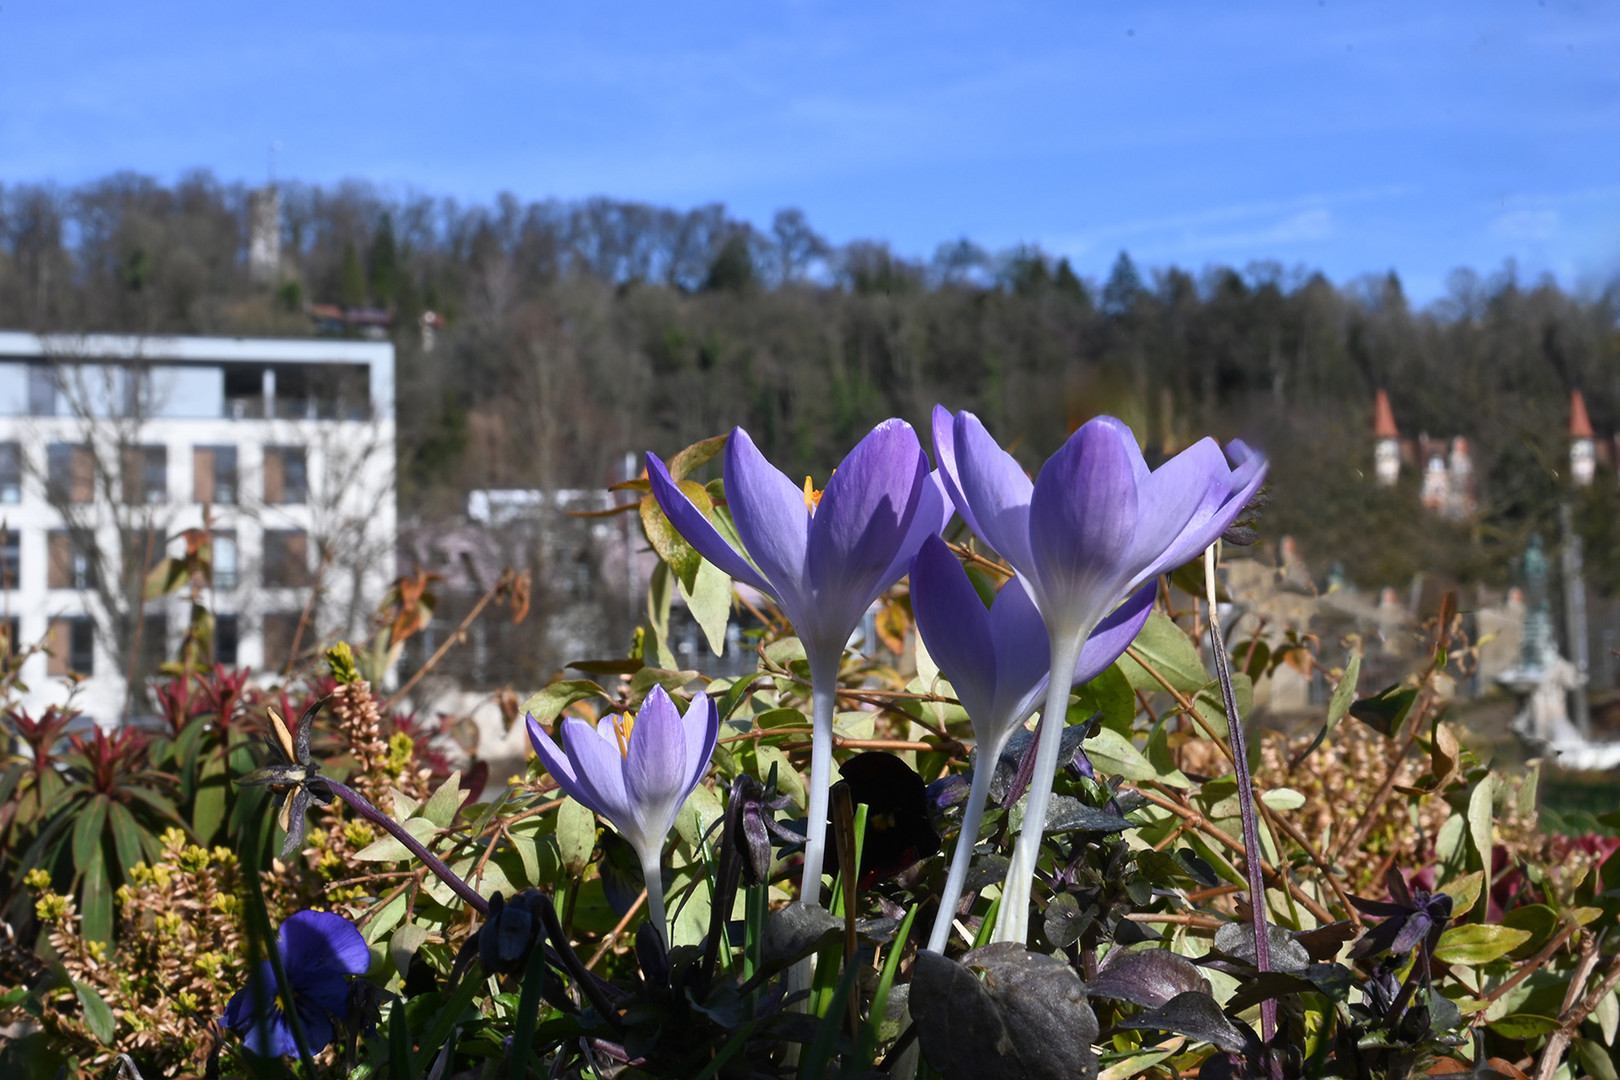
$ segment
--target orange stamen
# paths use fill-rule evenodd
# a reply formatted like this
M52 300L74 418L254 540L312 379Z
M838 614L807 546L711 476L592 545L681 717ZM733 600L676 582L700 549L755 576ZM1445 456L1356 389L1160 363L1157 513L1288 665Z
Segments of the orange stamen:
M612 721L622 757L628 758L628 743L634 724L634 718L627 714L615 716Z

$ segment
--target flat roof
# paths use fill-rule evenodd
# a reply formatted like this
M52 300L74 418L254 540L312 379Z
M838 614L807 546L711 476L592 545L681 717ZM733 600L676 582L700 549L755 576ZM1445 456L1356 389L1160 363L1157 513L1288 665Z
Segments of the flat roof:
M392 367L394 348L391 342L343 341L321 338L273 338L92 334L37 334L15 331L0 331L0 358L23 359L33 358L177 362L344 363Z

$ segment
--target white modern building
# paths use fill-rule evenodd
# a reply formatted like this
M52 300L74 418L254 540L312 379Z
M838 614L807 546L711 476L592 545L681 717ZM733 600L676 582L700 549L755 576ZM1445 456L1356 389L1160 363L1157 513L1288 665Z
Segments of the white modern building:
M163 557L185 554L185 530L211 530L213 583L199 599L216 614L215 657L271 676L286 667L296 637L300 654L341 635L359 643L393 577L395 530L394 349L389 343L351 341L0 334L0 627L8 631L13 654L43 640L50 647L23 662L23 706L36 710L67 699L73 674L82 677L73 697L79 708L105 725L149 711L140 682L165 657L172 658L190 623L190 592L144 600L134 582Z

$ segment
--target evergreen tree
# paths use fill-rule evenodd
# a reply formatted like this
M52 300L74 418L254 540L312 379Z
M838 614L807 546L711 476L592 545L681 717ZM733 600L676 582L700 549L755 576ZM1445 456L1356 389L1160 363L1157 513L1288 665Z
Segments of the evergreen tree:
M370 248L369 270L370 294L378 305L386 308L392 306L395 300L399 282L399 261L391 215L384 212Z
M339 302L345 308L356 308L365 306L367 298L366 282L360 259L353 243L349 242L345 247L342 256L339 290Z
M1114 264L1104 288L1102 308L1105 314L1115 318L1122 317L1133 311L1143 290L1142 280L1128 253L1122 250Z

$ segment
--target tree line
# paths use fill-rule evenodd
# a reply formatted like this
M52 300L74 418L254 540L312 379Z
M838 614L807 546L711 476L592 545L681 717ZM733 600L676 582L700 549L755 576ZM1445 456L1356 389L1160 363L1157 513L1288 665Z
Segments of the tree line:
M925 431L935 401L976 411L1032 468L1088 416L1111 411L1132 423L1154 461L1205 433L1256 440L1274 460L1274 493L1264 534L1293 534L1317 568L1337 562L1361 585L1404 584L1416 572L1504 584L1531 533L1554 538L1559 500L1574 499L1596 587L1620 588L1620 563L1609 552L1620 513L1612 467L1585 493L1566 487L1569 392L1581 389L1601 435L1620 429L1620 288L1576 294L1549 280L1523 281L1510 265L1491 274L1457 270L1442 300L1416 310L1393 271L1338 284L1311 270L1264 261L1243 267L1139 267L1124 252L1100 281L1032 246L991 253L964 239L942 243L931 259L908 258L878 240L832 245L792 208L759 227L714 204L683 210L607 198L526 202L507 194L477 205L358 183L280 185L281 267L270 281L249 274L250 188L197 171L171 184L127 172L80 185L20 184L0 187L0 326L40 330L310 335L309 303L388 309L397 353L401 515L453 516L471 487L600 486L642 448L666 453L740 422L775 462L822 482L846 448L877 419L899 414ZM1403 435L1466 436L1473 447L1480 508L1473 521L1448 524L1418 510L1416 470L1387 491L1372 482L1371 410L1376 389L1388 390ZM425 345L420 316L431 309L445 324Z

